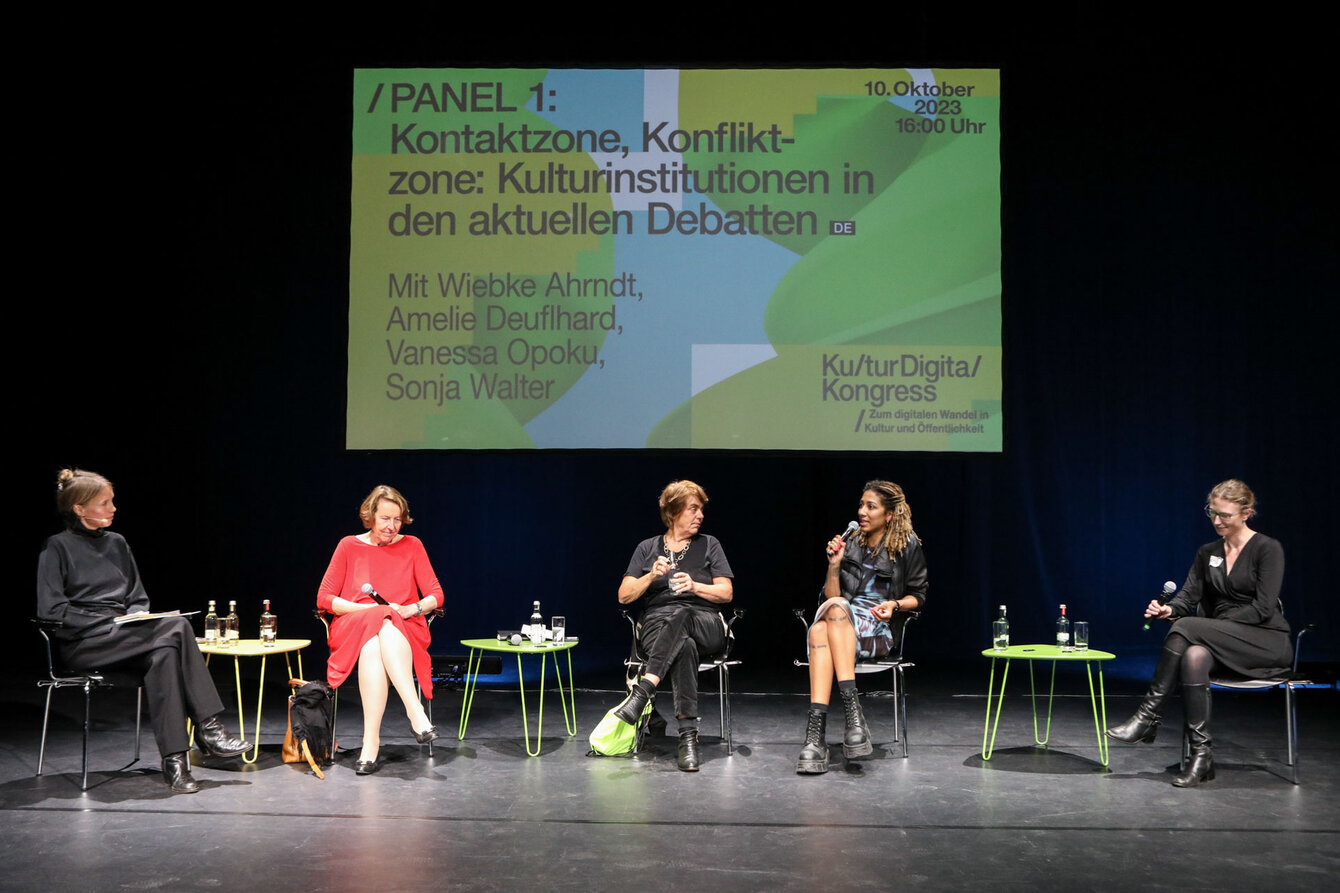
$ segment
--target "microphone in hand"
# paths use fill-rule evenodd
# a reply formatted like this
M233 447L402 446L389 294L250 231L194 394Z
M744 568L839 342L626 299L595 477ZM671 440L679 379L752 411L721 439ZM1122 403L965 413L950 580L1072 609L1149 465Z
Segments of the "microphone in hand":
M1172 581L1166 581L1157 600L1160 605L1164 605L1168 600L1177 590L1176 584ZM1152 618L1147 617L1142 628L1147 631L1151 628Z
M849 541L852 536L859 528L859 524L855 521L850 521L845 530L839 537L844 544ZM826 551L830 559L835 553L835 549L829 547Z

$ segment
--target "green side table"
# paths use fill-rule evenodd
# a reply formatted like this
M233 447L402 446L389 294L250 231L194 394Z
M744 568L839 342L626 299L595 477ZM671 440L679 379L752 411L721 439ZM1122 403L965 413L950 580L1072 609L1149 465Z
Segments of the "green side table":
M462 712L458 732L458 740L464 739L474 694L477 688L477 680L484 653L490 651L515 654L517 659L523 728L528 756L540 755L543 711L545 667L548 659L552 657L560 695L562 711L568 735L575 736L577 731L575 708L575 692L570 651L579 643L575 641L537 645L527 642L517 645L491 638L461 640L461 644L469 649L466 674L466 685L462 703ZM539 708L535 746L532 750L529 734L522 660L522 655L538 655L540 659ZM559 657L559 652L566 652L569 684L566 696L563 690Z
M981 652L983 656L992 658L982 748L982 759L987 762L991 759L1011 660L1018 659L1028 661L1030 677L1030 695L1032 700L1035 743L1045 747L1049 740L1056 667L1058 662L1084 662L1087 673L1101 765L1106 768L1109 764L1109 751L1104 732L1106 725L1105 696L1100 662L1116 658L1112 653L1096 650L1062 652L1057 645L1012 645L1003 652L988 648ZM1040 660L1052 661L1050 688L1047 697L1047 715L1045 731L1039 734L1037 700L1033 663ZM994 721L992 717L992 701L996 660L1004 660L1001 684L996 698ZM1098 687L1095 693L1093 681L1093 666L1097 664Z

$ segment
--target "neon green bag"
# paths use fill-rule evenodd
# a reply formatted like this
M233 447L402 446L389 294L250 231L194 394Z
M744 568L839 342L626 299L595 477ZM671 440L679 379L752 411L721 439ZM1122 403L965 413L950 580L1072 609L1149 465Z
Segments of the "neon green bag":
M628 754L635 751L654 708L653 700L649 699L637 723L630 724L620 719L615 712L622 703L609 710L593 730L589 738L590 751L587 756L614 756Z

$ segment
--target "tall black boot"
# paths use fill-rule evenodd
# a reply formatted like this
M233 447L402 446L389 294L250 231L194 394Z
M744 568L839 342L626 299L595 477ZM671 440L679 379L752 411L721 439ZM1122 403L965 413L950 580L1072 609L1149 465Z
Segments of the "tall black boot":
M1191 748L1191 761L1186 771L1174 778L1171 784L1181 788L1198 786L1202 781L1214 780L1215 775L1212 753L1212 742L1208 728L1211 710L1211 697L1209 685L1183 685L1183 699L1188 737Z
M633 686L627 699L615 709L614 714L621 720L631 725L636 725L648 701L656 690L656 686L644 677L638 683Z
M798 758L796 772L800 774L822 774L828 772L828 748L826 742L826 713L811 709L807 714L805 744Z
M1182 654L1164 647L1146 695L1133 716L1124 723L1105 730L1109 738L1128 743L1154 743L1164 705L1178 679Z
M699 731L696 726L679 730L679 742L677 752L677 766L681 771L692 772L698 772L700 762L699 753Z
M842 699L845 717L845 729L843 743L844 756L850 760L858 759L869 756L873 753L873 745L859 700L858 692L854 689L840 689L839 693Z

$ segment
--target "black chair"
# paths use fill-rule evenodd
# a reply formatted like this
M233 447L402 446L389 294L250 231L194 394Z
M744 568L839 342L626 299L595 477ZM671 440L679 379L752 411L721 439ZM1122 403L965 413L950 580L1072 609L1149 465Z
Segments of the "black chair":
M331 722L332 760L338 746L338 740L335 736L338 714L339 688L335 688ZM314 610L315 615L325 629L326 639L328 645L333 617L319 608ZM434 620L443 614L443 610L439 607L425 615L425 621L430 629ZM435 725L432 714L433 706L433 699L427 699L426 710L431 725ZM433 745L430 740L427 745L429 757L433 756ZM424 700L420 693L420 701Z
M733 745L730 710L729 681L730 668L739 665L740 661L729 657L734 641L734 625L744 614L746 610L735 608L729 621L718 611L726 631L726 649L719 654L699 657L698 673L716 671L718 679L718 691L721 737L726 743L728 755L733 755ZM626 672L626 685L630 691L645 669L646 657L640 646L640 619L635 619L628 609L624 608L619 611L630 625L632 633L632 644L629 658L624 661ZM640 747L646 723L640 727L635 751Z
M83 688L84 704L82 748L81 790L88 790L88 748L91 719L91 696L94 689L112 688L118 683L123 685L132 684L137 687L136 730L134 757L126 768L139 761L141 750L141 726L143 691L142 680L131 673L121 673L114 676L97 671L73 671L57 672L52 644L49 632L61 627L60 622L37 619L33 620L44 642L48 666L48 678L37 682L38 687L47 689L38 765L36 775L42 777L52 694L55 689L73 687Z
M1290 770L1287 778L1295 785L1300 784L1299 771L1299 751L1297 727L1297 705L1295 689L1309 687L1314 683L1299 674L1302 635L1316 628L1311 624L1297 631L1294 643L1294 661L1291 671L1285 676L1270 678L1243 677L1229 674L1212 674L1210 679L1211 689L1242 691L1268 691L1281 688L1285 693L1286 750L1286 764ZM1191 746L1189 736L1184 729L1181 767L1185 771L1191 757Z
M894 700L894 743L901 743L903 757L908 758L908 748L905 670L916 665L904 657L904 648L907 635L907 625L921 615L918 611L896 613L889 623L895 639L893 649L886 658L857 659L855 671L858 676L883 672L888 669L891 673L892 696ZM793 614L804 626L808 634L810 619L802 609L793 609ZM809 667L808 660L795 659L793 664L798 667Z

